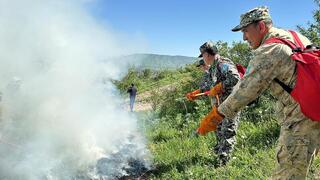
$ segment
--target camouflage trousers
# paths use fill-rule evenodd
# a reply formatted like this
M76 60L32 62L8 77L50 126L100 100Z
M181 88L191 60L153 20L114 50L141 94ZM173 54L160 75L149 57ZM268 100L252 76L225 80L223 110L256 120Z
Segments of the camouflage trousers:
M240 112L234 119L230 119L226 118L218 125L216 133L216 138L217 142L214 148L214 153L218 156L220 165L225 165L230 159L231 154L234 148L236 141L236 132L238 127L240 115Z
M300 111L298 105L290 114L290 116L285 117L281 123L280 121L281 128L278 146L276 152L276 168L271 179L289 179L295 180L306 179L307 174L310 166L315 156L316 152L320 146L320 122L312 121L304 116Z

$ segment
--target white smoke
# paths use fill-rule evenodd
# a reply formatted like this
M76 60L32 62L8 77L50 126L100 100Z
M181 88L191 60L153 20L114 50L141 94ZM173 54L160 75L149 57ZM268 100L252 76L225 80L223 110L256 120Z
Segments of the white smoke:
M134 149L126 152L126 158L144 158L147 154L143 139L137 131L137 123L134 117L121 108L117 95L117 91L111 82L104 80L118 78L123 70L120 62L113 62L111 57L125 54L141 50L143 46L139 47L138 42L123 41L119 35L115 35L103 25L99 24L84 8L89 1L65 0L0 0L0 90L2 94L0 124L0 179L70 179L92 177L97 175L95 165L99 159L108 157L123 150L126 145L134 145ZM122 171L120 167L113 171ZM105 173L106 177L110 175Z

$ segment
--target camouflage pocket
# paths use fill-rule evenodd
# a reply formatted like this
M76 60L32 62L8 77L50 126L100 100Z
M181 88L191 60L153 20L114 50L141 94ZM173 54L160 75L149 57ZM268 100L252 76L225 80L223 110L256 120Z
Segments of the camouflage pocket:
M286 150L284 150L285 146L283 145L279 146L278 145L276 152L277 154L276 155L277 163L281 165L282 164L284 163L282 162L287 162L286 157L288 157L288 154Z
M297 142L291 143L295 145L288 145L288 151L290 159L289 160L293 163L291 164L295 164L298 166L302 166L302 168L304 168L308 166L308 150L309 140L301 137L297 138L296 137L295 141Z
M298 166L302 166L302 168L304 168L308 166L308 148L309 140L308 140L301 137L297 138L288 138L288 141L284 144L278 147L277 152L277 161L280 165L288 164Z

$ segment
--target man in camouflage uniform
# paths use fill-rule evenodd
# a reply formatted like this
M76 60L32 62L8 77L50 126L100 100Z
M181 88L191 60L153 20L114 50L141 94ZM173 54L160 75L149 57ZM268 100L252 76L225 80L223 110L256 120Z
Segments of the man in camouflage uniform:
M193 91L186 94L186 98L191 101L195 100L198 97L197 94L202 93L207 90L210 89L210 85L212 84L209 71L209 66L206 65L203 59L202 59L198 61L196 67L200 68L203 72L203 76L201 80L200 81L199 85L199 89L197 89Z
M210 90L209 96L211 96L214 103L212 105L218 106L222 102L229 96L232 91L233 87L236 85L240 78L240 76L235 65L231 60L221 56L218 53L217 47L213 43L212 41L205 42L200 48L201 53L199 57L203 57L204 61L209 67L210 65L209 72L211 80L211 84L207 90ZM239 112L236 116L231 119L227 117L223 122L218 125L216 133L216 138L217 142L214 148L214 152L219 156L220 165L225 165L229 160L236 141L236 131L238 126L239 118ZM202 130L201 127L197 130L200 135L205 135ZM217 87L219 87L219 92L216 91Z
M288 46L277 43L263 44L269 37L278 37L294 41L291 33L285 30L276 28L272 26L272 21L267 7L259 7L251 10L241 16L240 25L236 26L232 31L242 31L244 40L248 41L252 49L254 49L254 57L250 62L245 75L236 86L230 96L220 105L218 109L213 109L211 122L219 122L223 117L232 118L236 116L238 111L260 95L265 89L270 89L272 94L278 99L278 107L275 109L279 110L279 123L281 126L280 136L276 153L277 165L271 179L305 179L310 165L314 157L316 151L320 146L320 122L313 121L305 116L301 111L299 105L275 80L276 78L293 89L297 77L295 68L296 64L289 58L293 51ZM305 46L311 44L307 38L298 33L299 38Z
M212 84L212 82L209 70L209 66L206 65L203 59L202 59L198 61L197 67L199 67L203 72L203 76L199 84L199 88L201 92L204 92L208 90Z

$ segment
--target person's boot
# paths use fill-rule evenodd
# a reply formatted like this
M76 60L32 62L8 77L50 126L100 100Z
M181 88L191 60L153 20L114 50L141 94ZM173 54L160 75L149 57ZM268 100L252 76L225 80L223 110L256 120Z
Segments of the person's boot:
M218 159L219 165L220 167L225 166L229 160L230 158L227 153L223 152L219 155L219 161Z

